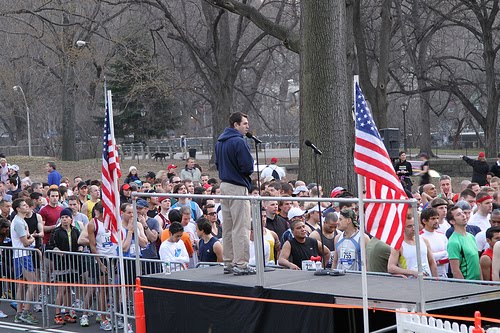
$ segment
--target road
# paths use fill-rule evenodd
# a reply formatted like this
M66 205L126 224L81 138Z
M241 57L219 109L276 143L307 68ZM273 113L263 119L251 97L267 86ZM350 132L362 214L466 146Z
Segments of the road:
M89 318L90 327L80 327L78 318L77 323L68 323L62 326L53 324L54 311L50 310L49 321L49 327L44 329L42 326L42 319L41 312L37 313L34 313L35 317L39 320L40 324L36 325L31 325L14 323L15 311L9 306L9 302L3 300L0 304L0 309L9 317L0 319L0 333L17 333L21 332L34 333L46 333L50 332L55 333L81 333L100 332L99 326L95 321L95 316ZM80 318L81 313L77 313Z

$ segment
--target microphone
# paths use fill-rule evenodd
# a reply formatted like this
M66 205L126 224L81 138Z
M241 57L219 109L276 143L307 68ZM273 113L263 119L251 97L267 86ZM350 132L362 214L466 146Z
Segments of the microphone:
M312 141L306 140L305 139L304 143L306 146L311 147L316 154L321 155L322 155L322 152L312 143L310 142Z
M252 133L253 132L247 132L246 135L246 137L252 139L258 144L262 144L262 141L254 136Z

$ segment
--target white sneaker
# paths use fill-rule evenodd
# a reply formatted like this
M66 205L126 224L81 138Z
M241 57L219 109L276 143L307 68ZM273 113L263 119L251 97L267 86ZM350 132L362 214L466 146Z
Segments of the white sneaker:
M0 312L0 318L7 318L8 316L9 315L5 314L1 309Z
M88 327L89 325L89 320L87 315L82 315L80 319L80 326L83 327Z
M36 312L41 312L42 310L42 306L39 304L35 304L33 308L33 311Z

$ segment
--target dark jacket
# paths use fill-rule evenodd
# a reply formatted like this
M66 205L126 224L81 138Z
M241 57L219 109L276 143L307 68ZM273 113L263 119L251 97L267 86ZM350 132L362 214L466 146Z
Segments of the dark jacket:
M495 162L492 166L490 170L491 172L495 174L496 177L500 177L500 164L499 166L498 162Z
M80 235L79 231L75 227L71 227L71 249L69 243L67 231L60 226L55 228L53 232L51 233L51 237L47 246L47 250L52 250L57 247L61 251L78 252L78 239Z
M403 176L412 176L413 174L412 166L410 162L406 160L403 162L400 160L399 159L395 166L395 170L398 177Z
M48 244L47 245L47 250L53 250L57 247L60 251L67 252L78 252L79 245L78 244L78 240L80 233L75 227L71 227L71 248L70 245L67 231L60 226L53 230ZM74 269L76 268L79 257L63 256L54 256L54 270L66 270L71 268Z
M487 180L486 176L489 171L489 166L487 162L485 161L472 159L466 156L463 156L463 160L473 168L473 172L471 181L477 183L481 186L485 186L487 184Z
M223 133L219 136L218 140L215 146L216 160L216 165L219 172L219 177L223 183L224 182L247 187L250 191L251 185L251 181L250 176L253 171L253 158L251 154L249 146L242 134L233 128L226 128Z

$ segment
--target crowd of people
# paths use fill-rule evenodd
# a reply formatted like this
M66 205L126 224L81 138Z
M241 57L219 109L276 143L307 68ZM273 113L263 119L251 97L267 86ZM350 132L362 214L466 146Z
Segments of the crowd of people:
M429 181L417 187L407 180L411 173L404 152L395 169L408 193L418 201L418 217L409 209L406 217L403 246L397 251L359 228L357 200L347 188L337 187L329 192L331 198L352 198L353 202L319 203L314 198L325 196L319 184L287 179L285 170L278 166L279 159L273 157L258 178L252 176L254 165L248 144L244 138L249 128L248 117L242 113L231 114L228 126L216 145L217 176L203 171L194 158L188 158L180 171L174 163L159 171L142 171L132 165L122 178L120 186L120 207L122 227L122 248L124 257L135 257L137 244L142 258L171 263L169 270L193 268L200 264L221 263L224 274L244 275L255 274L254 231L251 227L250 202L246 200L207 198L174 198L170 194L189 194L241 196L256 195L263 197L261 216L265 263L295 270L306 269L312 258L321 257L324 267L351 270L361 270L361 237L365 238L368 270L406 277L418 276L415 229L418 227L423 271L426 276L476 280L499 280L500 259L500 179L496 173L486 177L486 182L463 181L459 190L453 191L450 176L440 176L438 188ZM35 249L41 253L48 250L116 256L118 249L103 221L103 209L99 180L85 180L77 176L61 176L54 162L47 163L47 182L32 182L28 174L21 180L18 165L9 165L4 157L0 162L0 246ZM18 253L11 264L16 278L35 282L40 263L29 253ZM77 322L75 311L61 312L68 303L68 290L60 289L56 298L57 308L54 323L59 324ZM29 303L17 302L14 322L37 324ZM107 284L109 268L104 260L97 259L97 282ZM26 300L35 300L37 292L31 284L16 293ZM113 326L109 317L97 316L102 330L111 330ZM106 292L99 294L99 310L106 311ZM160 196L132 198L132 192L156 193ZM81 326L89 326L88 314L84 312L80 319ZM133 219L133 199L137 208L137 230ZM2 256L2 274L5 276L6 258ZM423 163L422 172L428 171L428 164ZM128 276L127 283L133 283L134 276ZM89 302L93 295L85 295L85 302ZM311 200L297 201L297 197ZM287 198L278 201L275 197Z

